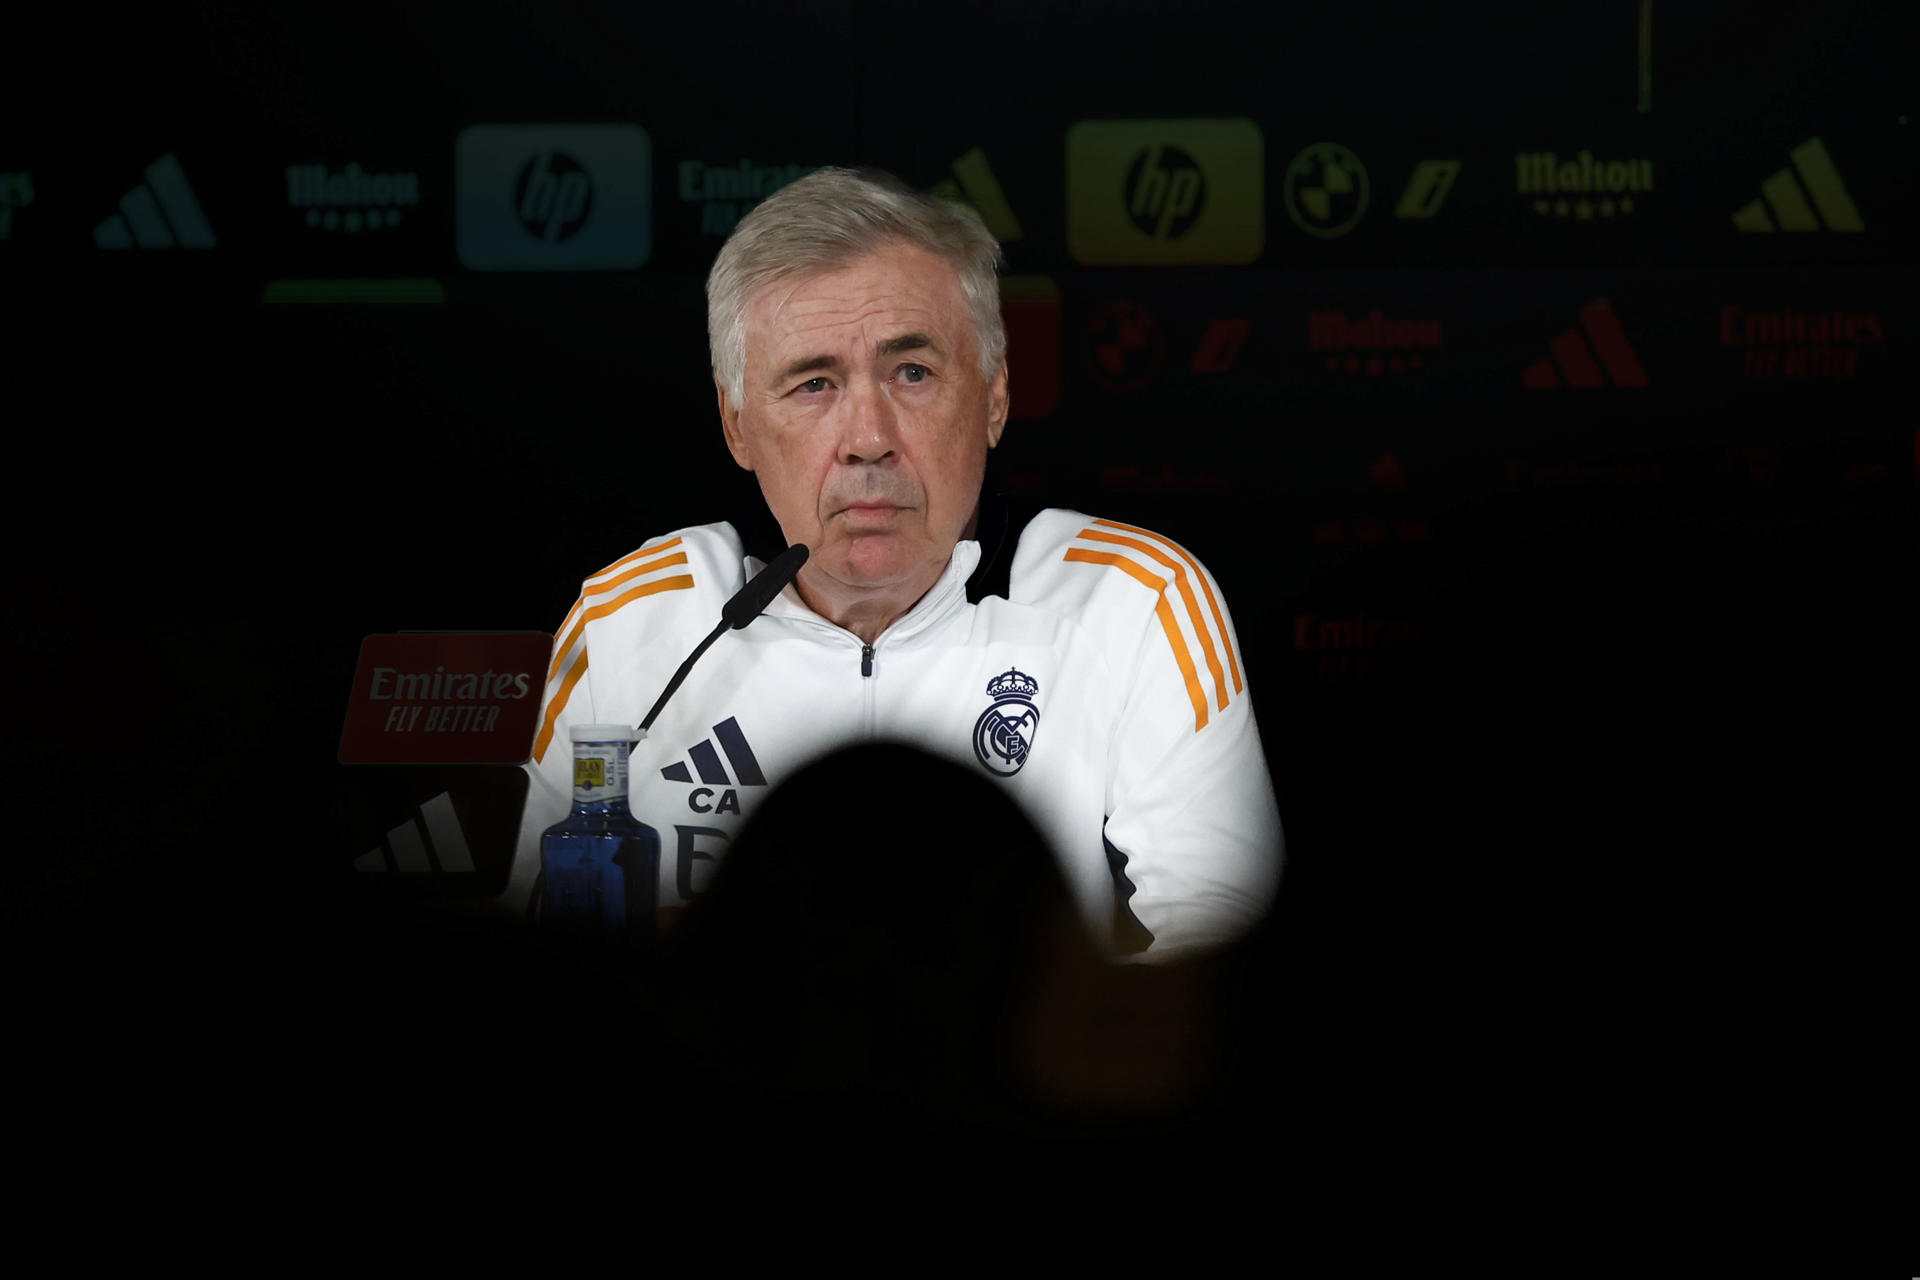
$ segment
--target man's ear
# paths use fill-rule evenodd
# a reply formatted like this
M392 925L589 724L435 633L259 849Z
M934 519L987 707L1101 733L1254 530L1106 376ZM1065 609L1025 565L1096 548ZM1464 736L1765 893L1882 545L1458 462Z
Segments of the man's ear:
M1008 418L1010 407L1007 365L1003 362L999 371L989 383L989 407L987 427L988 448L996 447L1004 431Z
M728 449L739 466L749 471L754 468L739 421L739 408L731 403L726 389L716 377L715 383L723 431Z

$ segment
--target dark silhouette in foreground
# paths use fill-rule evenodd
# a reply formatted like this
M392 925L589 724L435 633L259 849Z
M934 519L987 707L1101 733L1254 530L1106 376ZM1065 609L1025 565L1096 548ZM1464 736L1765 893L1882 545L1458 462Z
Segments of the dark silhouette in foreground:
M691 1065L747 1113L806 1128L872 1124L1068 1133L1174 1123L1197 1112L1225 1077L1215 957L1168 966L1115 965L1102 957L1084 932L1053 857L1039 834L994 784L901 744L844 749L812 765L764 800L700 900L664 945L660 987L664 1025Z

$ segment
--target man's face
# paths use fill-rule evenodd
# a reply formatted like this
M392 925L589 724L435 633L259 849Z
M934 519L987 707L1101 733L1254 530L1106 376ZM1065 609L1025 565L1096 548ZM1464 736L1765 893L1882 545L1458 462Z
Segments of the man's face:
M823 273L775 282L751 298L745 311L744 395L736 407L722 388L720 406L728 447L740 465L755 472L767 503L788 541L811 548L801 581L823 599L918 586L914 598L936 579L975 512L987 452L999 439L1008 410L1005 372L982 378L973 322L954 273L937 255L896 243Z

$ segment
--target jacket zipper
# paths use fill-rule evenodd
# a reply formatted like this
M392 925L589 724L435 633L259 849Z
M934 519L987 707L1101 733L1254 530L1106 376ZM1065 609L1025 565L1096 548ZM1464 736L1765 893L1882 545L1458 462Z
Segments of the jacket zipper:
M865 736L870 739L874 736L875 724L875 684L872 680L874 645L863 642L861 656L861 671L864 694L864 726Z

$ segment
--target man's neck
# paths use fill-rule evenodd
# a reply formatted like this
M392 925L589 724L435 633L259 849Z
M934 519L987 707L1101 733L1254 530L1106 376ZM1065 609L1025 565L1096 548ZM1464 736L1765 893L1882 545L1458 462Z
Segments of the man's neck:
M952 561L951 550L948 557L933 568L931 574L897 587L892 586L868 591L847 587L821 575L817 580L808 568L802 568L794 584L802 602L820 617L857 635L867 644L871 644L892 625L907 614L944 575ZM961 542L977 538L980 511L977 505L960 535Z
M866 591L847 587L827 579L822 582L810 582L804 568L794 584L803 603L824 619L857 635L867 644L873 644L880 635L911 610L941 578L951 561L951 556L936 568L930 578L920 577L905 584Z

